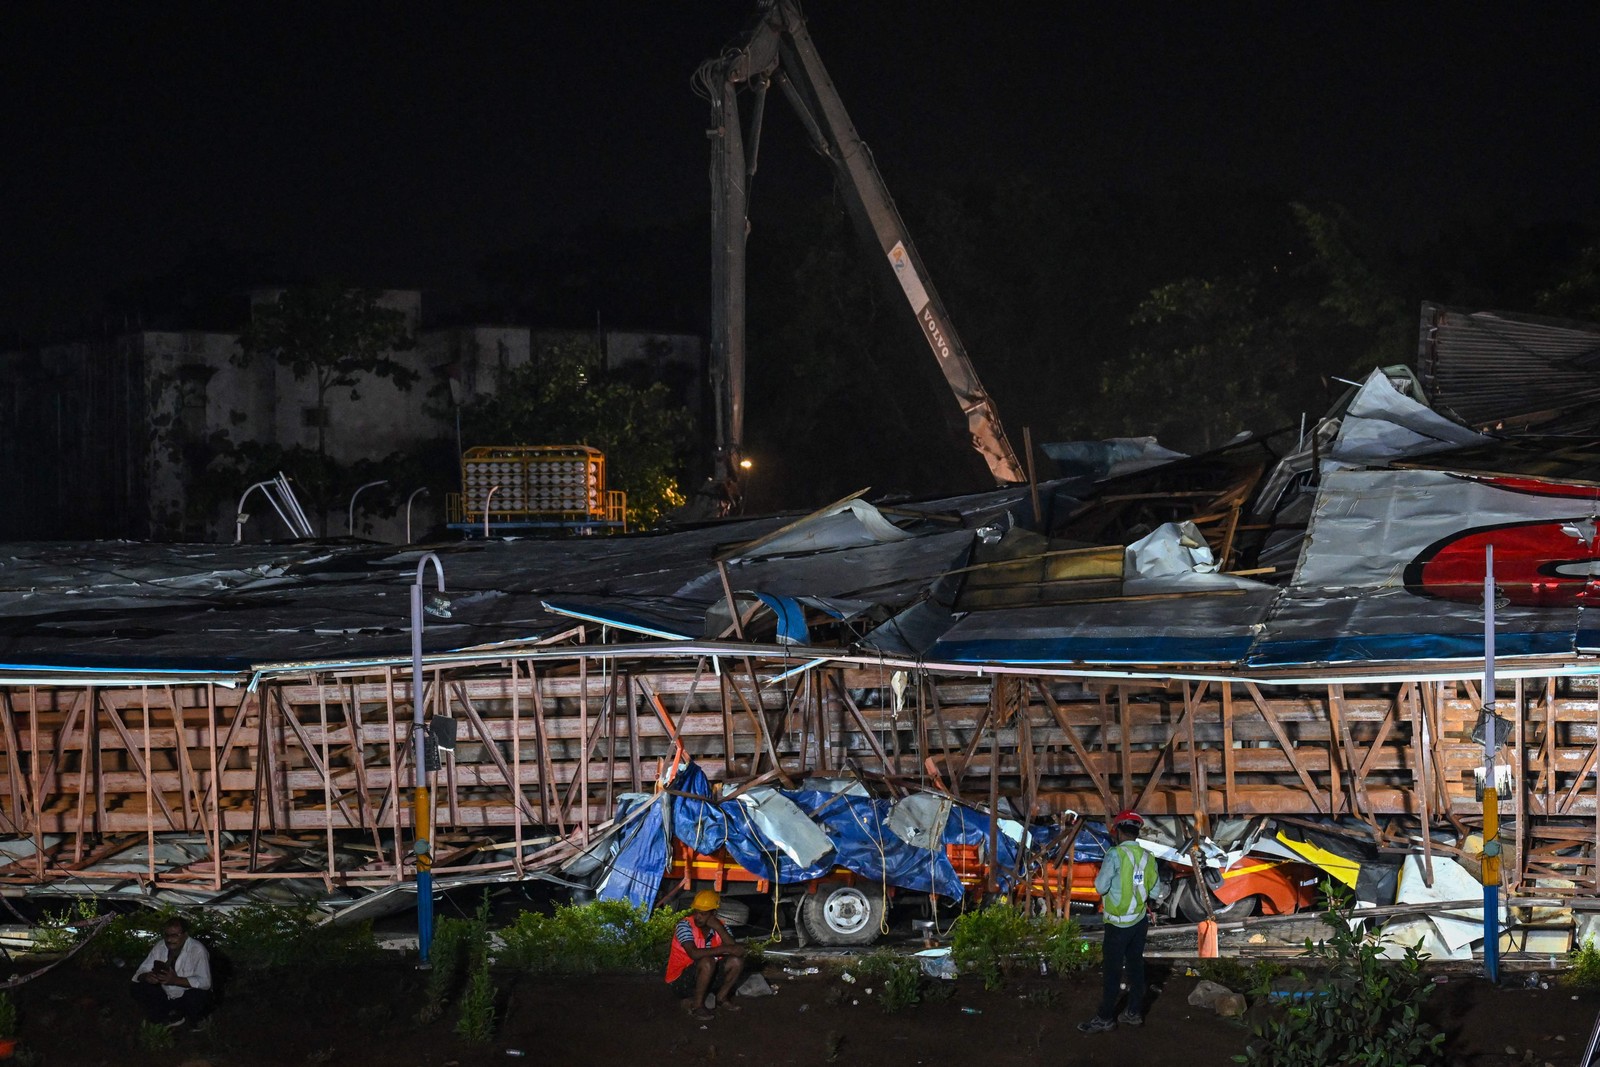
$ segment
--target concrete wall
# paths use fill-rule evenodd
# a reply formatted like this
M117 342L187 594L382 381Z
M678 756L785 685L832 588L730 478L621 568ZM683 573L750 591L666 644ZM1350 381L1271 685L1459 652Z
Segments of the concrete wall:
M316 387L268 359L239 366L239 334L195 331L143 331L103 340L0 355L0 496L27 504L0 519L0 539L86 537L233 540L237 496L247 488L213 485L208 518L196 520L203 499L196 483L215 442L317 448ZM455 442L455 407L496 392L506 371L524 365L545 344L575 340L598 343L608 369L635 368L642 379L667 381L693 410L699 410L699 383L704 348L700 337L630 331L534 331L526 327L478 325L414 333L421 321L421 293L397 289L381 293L380 304L403 312L419 343L392 357L418 375L405 389L377 376L327 394L326 451L339 463L373 462L375 478L390 477L393 497L402 502L417 487L390 457L435 441ZM405 539L405 508L387 518L375 514L376 492L357 512L356 534L394 543ZM443 519L446 494L457 488L453 481L418 496L411 526L418 535ZM252 501L245 539L283 538L289 533L264 500ZM343 535L347 525L343 506L329 508L328 534ZM282 289L256 289L249 294L252 304L275 301Z

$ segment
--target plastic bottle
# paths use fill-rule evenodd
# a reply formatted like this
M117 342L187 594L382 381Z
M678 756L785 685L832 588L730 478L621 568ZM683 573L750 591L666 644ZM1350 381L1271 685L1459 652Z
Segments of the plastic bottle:
M524 1057L528 1054L520 1049L510 1048L506 1050L506 1056L517 1057Z

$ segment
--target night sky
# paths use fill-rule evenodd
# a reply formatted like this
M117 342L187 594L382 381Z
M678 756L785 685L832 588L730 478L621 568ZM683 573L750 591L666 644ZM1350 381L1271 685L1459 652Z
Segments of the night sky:
M115 290L170 269L193 247L211 244L257 254L291 272L377 286L422 288L431 307L470 297L481 260L553 228L600 220L625 224L694 219L706 211L706 110L688 84L695 66L738 37L753 9L745 0L641 3L586 0L559 4L7 4L0 11L0 147L0 341L69 331ZM1593 5L1051 5L815 0L806 6L820 51L889 183L1026 167L1065 187L1136 189L1192 177L1346 203L1400 235L1420 235L1478 212L1521 221L1595 222L1600 20ZM831 178L775 98L754 199L758 228L765 187L828 190Z

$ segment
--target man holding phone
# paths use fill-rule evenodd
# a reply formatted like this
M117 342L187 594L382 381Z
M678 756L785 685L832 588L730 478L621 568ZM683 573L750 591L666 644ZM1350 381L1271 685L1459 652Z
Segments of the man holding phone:
M201 943L190 937L186 920L175 916L164 926L161 941L155 944L133 976L135 999L144 1010L149 1020L174 1028L196 1023L210 1005L212 982L209 952Z

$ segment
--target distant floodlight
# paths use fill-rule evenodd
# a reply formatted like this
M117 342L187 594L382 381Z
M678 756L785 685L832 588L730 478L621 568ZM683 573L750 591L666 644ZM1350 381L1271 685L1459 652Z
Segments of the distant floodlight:
M739 460L739 467L745 470L749 470L753 468L753 463L749 458Z

